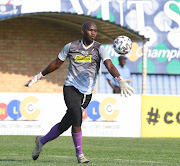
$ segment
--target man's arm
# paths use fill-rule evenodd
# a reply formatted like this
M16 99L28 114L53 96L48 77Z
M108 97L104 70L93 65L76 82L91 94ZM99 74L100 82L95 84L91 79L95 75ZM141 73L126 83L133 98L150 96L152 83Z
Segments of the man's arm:
M43 76L44 76L56 70L61 66L64 61L60 60L58 57L53 61L41 72Z
M110 59L106 59L104 62L105 65L110 74L115 78L117 77L117 79L120 75L117 69L116 68L113 64L111 60Z
M118 71L114 65L113 65L111 60L110 59L106 59L104 62L105 65L110 74L118 81L120 87L121 93L122 96L124 94L127 98L128 94L131 95L132 95L132 92L134 92L134 89L130 86L127 84L131 82L131 79L129 79L123 80L123 79L120 75Z
M56 70L61 66L64 61L60 60L58 57L48 65L43 71L36 75L25 84L24 86L29 87L35 83L42 79L42 77Z

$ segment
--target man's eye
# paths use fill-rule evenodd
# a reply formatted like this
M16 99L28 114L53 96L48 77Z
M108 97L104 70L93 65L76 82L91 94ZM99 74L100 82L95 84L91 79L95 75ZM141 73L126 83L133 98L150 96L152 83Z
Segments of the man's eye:
M92 30L94 29L88 31L93 31L97 32L97 30Z

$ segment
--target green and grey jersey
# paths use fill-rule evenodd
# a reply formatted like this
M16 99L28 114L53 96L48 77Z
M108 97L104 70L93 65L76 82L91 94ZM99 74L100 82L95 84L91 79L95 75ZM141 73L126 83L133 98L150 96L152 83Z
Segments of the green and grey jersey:
M103 62L107 59L110 59L108 53L104 47L104 46L99 43L95 41L90 45L87 47L84 45L82 40L77 40L70 43L66 44L61 52L59 53L58 58L63 61L65 61L67 57L68 59L69 57L69 62L68 73L67 77L65 81L65 86L73 86L78 89L81 93L86 94L91 94L93 90L95 85L98 72L100 67L100 62L102 58Z

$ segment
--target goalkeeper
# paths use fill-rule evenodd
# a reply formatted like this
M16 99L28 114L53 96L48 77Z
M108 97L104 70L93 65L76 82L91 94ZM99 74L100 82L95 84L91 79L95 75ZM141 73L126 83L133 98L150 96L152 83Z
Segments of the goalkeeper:
M76 152L76 155L78 163L89 163L89 161L84 155L82 151L82 133L81 129L82 119L82 114L83 110L87 107L91 99L97 76L99 70L101 58L109 72L118 82L121 89L121 94L126 96L131 95L134 90L131 86L127 85L131 81L130 79L126 80L121 77L118 71L112 63L110 58L107 52L103 46L95 40L97 33L97 27L95 23L90 21L86 21L82 26L82 40L77 40L72 42L65 45L63 49L59 54L57 58L53 61L41 72L35 76L24 85L29 87L38 81L44 76L54 71L60 67L67 58L69 58L69 69L67 77L64 84L63 91L65 103L67 107L66 113L60 122L52 127L50 131L43 137L39 136L36 137L36 145L33 151L32 156L33 160L37 159L44 145L48 142L56 138L60 135L70 127L72 126L72 136Z

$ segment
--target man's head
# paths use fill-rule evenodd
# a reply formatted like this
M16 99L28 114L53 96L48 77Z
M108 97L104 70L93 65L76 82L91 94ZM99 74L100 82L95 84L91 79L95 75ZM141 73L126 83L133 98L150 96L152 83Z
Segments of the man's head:
M97 33L97 27L95 23L91 21L86 21L82 26L82 28L83 40L88 43L92 43L93 41L94 40L95 40Z
M125 67L123 66L127 63L126 62L127 57L123 55L119 56L118 60L119 58L119 64L121 67Z

